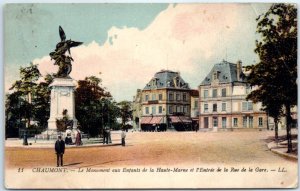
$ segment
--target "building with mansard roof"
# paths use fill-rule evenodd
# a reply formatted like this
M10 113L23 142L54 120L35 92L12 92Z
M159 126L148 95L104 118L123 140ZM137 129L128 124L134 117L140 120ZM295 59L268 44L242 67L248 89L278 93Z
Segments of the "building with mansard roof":
M265 112L261 110L261 103L254 104L252 101L245 99L252 89L247 83L245 74L242 70L242 64L240 60L236 64L225 61L220 62L222 63L215 64L209 73L199 86L199 129L213 129L244 128L267 128L268 118Z
M141 130L146 131L154 131L177 130L190 130L192 121L190 117L190 89L189 84L184 81L178 72L174 72L169 70L161 70L155 74L153 78L148 82L142 91L141 96L141 112L142 110L141 118L139 119Z

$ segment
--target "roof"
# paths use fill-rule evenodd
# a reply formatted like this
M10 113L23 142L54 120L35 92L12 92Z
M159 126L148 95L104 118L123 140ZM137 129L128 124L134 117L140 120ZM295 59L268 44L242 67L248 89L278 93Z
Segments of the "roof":
M189 84L187 83L183 80L178 72L174 72L169 70L161 70L161 71L156 73L152 79L146 85L143 90L162 89L166 88L179 89L185 89L189 90Z
M223 60L221 63L215 64L211 71L210 72L202 82L200 85L201 86L206 85L210 85L212 81L214 73L216 72L218 73L218 77L219 83L223 83L242 82L246 82L245 74L242 72L242 68L240 71L240 77L238 81L237 70L237 65L239 64L234 64Z
M194 89L190 91L190 95L193 96L199 96L199 91L198 90L194 90Z

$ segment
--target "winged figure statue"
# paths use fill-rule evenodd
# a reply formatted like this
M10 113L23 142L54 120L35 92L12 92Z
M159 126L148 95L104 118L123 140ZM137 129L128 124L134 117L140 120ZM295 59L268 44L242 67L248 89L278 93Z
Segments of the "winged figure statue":
M55 61L54 65L58 65L59 66L59 70L58 71L55 75L55 77L64 78L69 77L69 75L72 70L72 66L71 61L73 61L73 59L71 56L70 48L78 46L82 44L82 42L78 42L70 40L66 40L66 36L64 31L60 25L59 28L59 33L61 41L62 42L57 43L55 50L49 54L51 58L51 59L55 60ZM66 55L66 53L68 50L69 55Z

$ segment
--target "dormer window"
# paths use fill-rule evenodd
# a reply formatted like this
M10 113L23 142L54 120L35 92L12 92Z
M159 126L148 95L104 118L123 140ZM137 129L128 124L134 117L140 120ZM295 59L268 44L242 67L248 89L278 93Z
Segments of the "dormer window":
M174 82L176 87L180 87L180 80L178 76L174 78Z
M152 81L152 86L157 86L157 83L158 79L156 78L155 77Z
M217 80L219 76L219 72L217 71L216 70L213 74L213 80Z

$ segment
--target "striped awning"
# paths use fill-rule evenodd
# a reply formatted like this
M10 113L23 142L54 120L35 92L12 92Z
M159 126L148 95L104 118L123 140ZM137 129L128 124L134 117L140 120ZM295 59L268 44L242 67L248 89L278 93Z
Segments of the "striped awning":
M171 122L174 123L181 123L181 121L178 116L170 116Z
M153 117L150 122L152 124L160 124L162 120L162 117Z
M170 116L171 122L174 123L192 123L192 121L190 117L182 116Z
M150 122L152 118L153 117L142 117L141 122L141 124L152 124Z
M192 123L192 121L190 117L183 116L179 116L180 120L184 123Z

